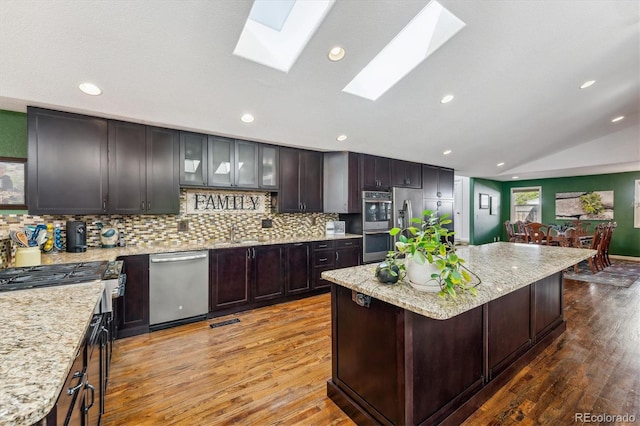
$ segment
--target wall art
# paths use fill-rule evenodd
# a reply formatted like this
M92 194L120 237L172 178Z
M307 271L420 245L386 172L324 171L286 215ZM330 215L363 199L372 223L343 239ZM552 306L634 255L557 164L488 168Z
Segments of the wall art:
M614 191L590 191L588 192L576 192L556 193L555 208L555 215L556 220L613 220L614 216Z

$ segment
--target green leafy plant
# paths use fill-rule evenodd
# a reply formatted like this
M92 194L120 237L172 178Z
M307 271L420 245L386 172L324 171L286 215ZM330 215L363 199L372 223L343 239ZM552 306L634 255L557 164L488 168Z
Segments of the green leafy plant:
M580 196L579 199L583 210L588 214L598 215L604 211L604 208L600 194L594 192L590 192Z
M392 236L398 235L398 240L395 245L396 250L388 252L385 262L393 275L396 266L398 270L397 274L402 279L406 273L405 262L399 260L404 256L410 255L412 260L419 264L427 262L436 265L440 272L432 274L430 278L438 283L441 289L438 294L442 297L450 296L455 299L458 294L467 292L475 296L477 292L475 287L480 284L481 279L464 265L465 261L456 254L455 247L448 237L454 236L454 232L447 230L444 226L452 222L446 214L439 218L436 213L426 209L422 214L422 218L412 218L410 222L420 225L407 227L406 229L394 228L389 231ZM472 275L477 279L477 283L473 283Z

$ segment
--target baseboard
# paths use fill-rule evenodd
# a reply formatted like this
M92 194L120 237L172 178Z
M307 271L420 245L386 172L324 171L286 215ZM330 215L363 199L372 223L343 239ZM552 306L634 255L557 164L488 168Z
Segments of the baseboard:
M640 262L640 257L627 256L617 255L609 255L610 258L613 259L631 261Z

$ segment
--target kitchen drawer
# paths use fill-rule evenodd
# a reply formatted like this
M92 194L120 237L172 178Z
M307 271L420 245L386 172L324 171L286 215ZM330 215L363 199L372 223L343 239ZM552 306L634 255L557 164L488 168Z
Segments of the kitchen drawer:
M325 271L335 269L332 267L317 267L319 268L314 268L313 273L313 288L316 289L326 288L330 287L331 283L330 281L326 280L321 277L321 273Z
M313 267L333 267L335 264L336 256L334 250L320 250L318 251L314 251L313 256Z
M360 239L342 239L344 240L339 240L335 242L336 248L340 249L341 248L361 247L360 246Z
M312 242L312 250L316 251L317 250L333 249L335 246L335 241L315 241L317 242Z

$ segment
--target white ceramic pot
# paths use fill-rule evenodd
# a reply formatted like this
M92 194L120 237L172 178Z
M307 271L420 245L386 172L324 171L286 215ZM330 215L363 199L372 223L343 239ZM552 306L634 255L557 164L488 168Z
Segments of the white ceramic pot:
M440 286L436 280L431 279L431 274L439 274L440 271L435 264L428 263L428 261L421 265L416 262L409 256L406 262L406 268L407 278L411 286L420 291L433 292L438 292L441 290Z

